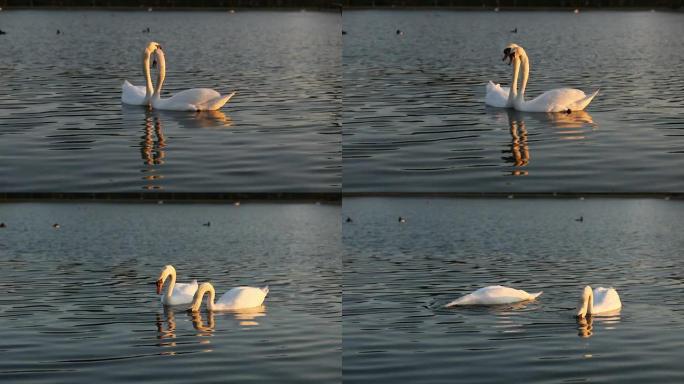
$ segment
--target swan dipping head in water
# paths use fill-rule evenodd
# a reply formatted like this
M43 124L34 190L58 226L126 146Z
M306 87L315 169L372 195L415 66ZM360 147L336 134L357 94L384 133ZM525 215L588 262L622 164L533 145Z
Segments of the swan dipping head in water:
M588 315L609 314L613 314L617 312L621 309L621 301L617 292L614 288L609 288L599 287L592 290L591 286L587 286L584 287L576 315L579 318L583 318Z

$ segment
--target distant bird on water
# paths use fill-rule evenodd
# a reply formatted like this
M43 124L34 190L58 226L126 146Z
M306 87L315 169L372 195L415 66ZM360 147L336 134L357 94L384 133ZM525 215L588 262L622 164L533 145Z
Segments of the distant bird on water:
M208 227L211 226L211 222L207 222L202 225Z
M405 33L399 29L396 30L396 35L402 35Z
M345 221L346 223L350 223L354 221L349 217L347 217Z
M580 218L575 219L575 221L579 222L583 222L583 216L578 217Z
M0 31L0 35L4 35L7 33L5 31L1 30Z
M61 31L58 29L57 28L56 34L59 35L61 34Z
M518 31L517 26L516 28L510 31L512 33L517 33Z
M61 226L57 223L56 223L51 226L55 229L59 229L60 227Z
M6 224L3 222L1 223L0 224L0 228L6 228Z
M405 218L400 216L398 219L398 222L401 223L406 223L406 219Z
M346 35L347 33L347 31L343 30L342 31L342 35Z
M150 33L150 29L148 26L146 29L142 30L143 33Z

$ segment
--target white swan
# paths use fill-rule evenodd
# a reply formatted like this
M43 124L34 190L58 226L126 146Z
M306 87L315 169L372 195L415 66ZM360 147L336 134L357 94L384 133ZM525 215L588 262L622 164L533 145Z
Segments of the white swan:
M192 301L191 311L195 312L199 311L205 293L209 292L209 299L207 303L208 310L213 311L236 310L258 307L261 306L265 298L269 291L269 287L258 288L246 286L234 287L222 295L216 303L215 300L215 291L211 283L205 282L200 285L196 292Z
M449 307L461 305L488 305L509 304L524 301L533 300L540 296L543 292L542 291L530 294L525 291L497 285L498 286L488 286L477 290L469 294L463 296L447 304L446 307Z
M171 280L166 292L161 299L162 304L170 306L185 305L192 303L194 295L198 288L198 284L196 280L194 280L190 283L176 283L176 269L171 265L166 265L163 268L156 282L156 288L157 294L161 294L165 280L170 276Z
M225 96L212 89L204 88L196 88L182 91L170 97L161 99L161 91L165 77L165 57L162 49L157 49L155 52L159 66L159 70L157 80L157 84L151 101L153 109L183 111L194 111L217 110L227 103L237 92L233 92Z
M587 315L591 315L615 313L621 309L621 302L617 291L613 288L608 288L600 287L593 289L589 286L585 286L578 308L577 317L582 318Z
M582 90L567 88L561 88L548 91L529 101L525 101L525 92L529 76L530 65L528 56L523 48L516 44L510 44L504 50L504 59L509 58L509 64L513 63L513 78L511 88L505 88L491 82L487 83L485 101L487 105L498 107L512 107L519 111L532 112L565 112L584 110L597 94L598 90L588 96ZM522 84L518 92L518 79L521 68L523 72Z
M144 86L135 86L125 79L122 85L122 90L121 99L124 104L137 105L149 105L153 92L153 88L150 71L150 59L153 52L161 47L158 43L150 41L143 52L143 73L145 77L146 85Z

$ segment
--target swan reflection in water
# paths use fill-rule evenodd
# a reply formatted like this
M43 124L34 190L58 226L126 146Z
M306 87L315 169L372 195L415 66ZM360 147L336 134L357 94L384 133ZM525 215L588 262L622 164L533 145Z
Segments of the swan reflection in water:
M145 184L142 188L148 190L155 190L164 188L158 182L165 177L160 171L166 160L167 140L164 133L164 126L170 126L174 128L189 129L199 128L208 129L219 129L231 127L233 123L229 116L220 111L185 112L173 111L159 111L145 108L143 118L143 133L139 146L142 160L145 167L141 170ZM124 121L128 122L127 126L135 126L139 120L142 109L138 107L123 107L122 112Z
M614 311L616 312L597 315L590 315L581 318L577 318L577 326L578 336L582 338L591 338L594 334L594 322L602 324L606 330L615 329L620 322L620 310Z
M509 153L512 155L503 157L506 162L513 164L514 169L510 172L514 176L525 176L530 173L525 169L520 169L529 165L531 158L528 140L528 132L526 120L534 124L535 128L542 127L553 127L561 140L584 140L586 137L586 129L595 130L598 126L593 120L590 114L585 111L574 111L570 113L528 113L509 109L506 110L511 138L510 148L503 153Z

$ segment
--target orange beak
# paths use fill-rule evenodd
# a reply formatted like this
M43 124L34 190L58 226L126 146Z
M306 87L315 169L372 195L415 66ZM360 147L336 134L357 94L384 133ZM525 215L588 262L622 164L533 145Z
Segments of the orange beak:
M157 280L156 283L156 291L157 295L161 294L163 283L161 280Z

